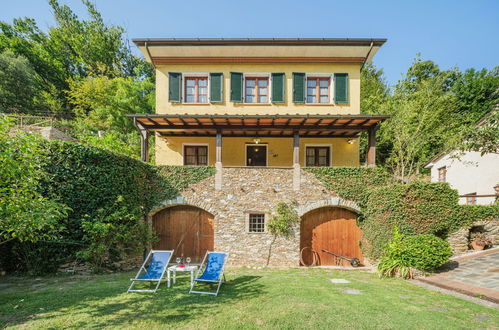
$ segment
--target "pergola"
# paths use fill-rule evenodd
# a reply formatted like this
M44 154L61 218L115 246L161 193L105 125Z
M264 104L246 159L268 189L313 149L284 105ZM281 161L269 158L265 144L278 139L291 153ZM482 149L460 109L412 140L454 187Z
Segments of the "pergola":
M368 132L367 165L375 166L376 134L380 122L390 117L386 115L294 115L289 114L283 115L226 115L156 114L134 114L128 116L132 119L141 136L141 156L143 161L148 161L148 138L151 133L166 137L216 137L216 164L221 167L222 161L221 157L222 137L251 137L294 138L294 144L294 167L299 166L299 137L329 138L333 137L340 138L357 138L361 132Z

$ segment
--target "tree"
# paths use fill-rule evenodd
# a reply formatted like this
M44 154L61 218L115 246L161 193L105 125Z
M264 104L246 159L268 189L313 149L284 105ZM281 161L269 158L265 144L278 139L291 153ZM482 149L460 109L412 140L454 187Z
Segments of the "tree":
M383 70L375 67L374 65L367 63L362 69L361 73L360 108L362 114L384 114L383 106L387 103L391 96L389 87L384 76ZM377 163L383 165L385 162L392 148L391 141L378 138L377 145ZM365 162L367 147L367 133L362 133L360 139L360 161Z
M411 92L397 91L392 99L386 104L385 113L391 114L392 118L383 126L382 139L392 140L393 148L387 162L395 175L404 181L408 181L435 152L435 150L441 150L447 140L454 134L453 129L456 125L449 111L453 106L454 98L441 88L446 76L441 75L420 81Z
M467 151L472 151L479 152L483 155L489 153L499 153L499 109L495 109L482 119L480 125L476 126L476 125L468 127L463 131L462 142L459 147L460 150Z
M453 111L460 116L463 125L474 125L477 121L486 115L495 105L499 104L499 66L489 71L485 69L479 70L469 69L464 72L459 74L451 91L456 97L456 104Z
M8 50L0 54L0 111L7 112L29 112L36 108L36 96L39 90L39 83L35 72L25 57L15 55Z
M12 122L5 116L0 116L0 164L3 164L0 168L0 204L0 244L15 239L34 242L40 239L49 239L55 237L59 229L57 224L60 219L66 215L66 206L43 197L35 190L42 174L40 161L42 150L40 143L34 135L18 132L15 136L11 136Z

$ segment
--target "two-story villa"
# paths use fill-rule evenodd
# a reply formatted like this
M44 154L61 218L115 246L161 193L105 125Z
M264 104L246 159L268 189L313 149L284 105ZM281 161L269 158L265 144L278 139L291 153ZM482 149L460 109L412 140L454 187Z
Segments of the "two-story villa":
M236 264L261 264L266 262L272 236L267 232L266 223L278 202L296 200L303 220L293 239L276 239L270 259L271 264L298 265L301 256L308 263L328 264L335 261L320 251L324 248L347 256L363 258L359 248L360 231L355 223L357 208L353 203L341 200L300 168L314 166L360 166L358 135L368 131L369 143L366 166L375 166L375 137L377 126L388 116L360 115L360 72L363 65L370 60L386 40L382 39L133 39L144 56L156 69L156 115L131 115L142 138L142 159L148 162L148 141L151 134L155 135L156 165L216 166L215 176L192 186L174 201L168 201L152 215L153 225L160 237L159 248L175 248L177 253L199 259L207 248L231 253L231 261Z

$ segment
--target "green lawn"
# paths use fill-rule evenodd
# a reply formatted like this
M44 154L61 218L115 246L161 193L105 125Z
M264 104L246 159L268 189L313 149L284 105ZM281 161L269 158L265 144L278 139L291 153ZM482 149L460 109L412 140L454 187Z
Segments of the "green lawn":
M376 275L360 271L336 271L324 269L297 268L285 270L228 269L228 283L222 286L220 296L188 295L188 279L184 276L169 290L164 283L157 294L125 293L131 273L89 276L33 278L28 279L12 278L0 278L0 328L24 327L29 328L93 328L100 327L155 328L297 328L318 328L322 329L341 328L383 328L449 329L454 328L497 328L499 321L499 311L436 292L430 291L399 279L378 279ZM350 284L332 284L330 278L342 278L350 280ZM347 294L344 289L359 289L363 294Z

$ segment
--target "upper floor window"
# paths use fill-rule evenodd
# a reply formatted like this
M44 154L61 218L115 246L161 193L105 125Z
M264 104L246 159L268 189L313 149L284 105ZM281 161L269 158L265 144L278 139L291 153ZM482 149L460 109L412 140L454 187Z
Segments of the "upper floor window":
M307 103L314 103L325 104L330 103L330 88L331 82L330 77L307 77Z
M269 77L245 77L245 103L269 103Z
M438 182L446 182L446 167L444 166L445 167L438 168Z
M208 103L208 76L200 76L198 77L185 77L185 95L184 97L185 103Z

